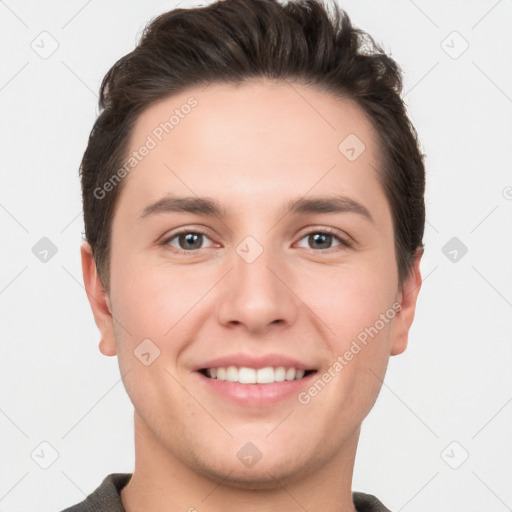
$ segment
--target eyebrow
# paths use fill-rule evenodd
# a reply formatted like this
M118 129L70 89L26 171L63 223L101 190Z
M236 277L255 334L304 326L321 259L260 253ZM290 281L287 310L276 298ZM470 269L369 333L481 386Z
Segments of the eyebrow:
M169 195L145 207L139 218L139 221L158 214L164 214L173 212L197 214L208 216L226 218L228 212L220 203L213 199L206 197L187 197L175 196ZM373 223L374 221L368 209L360 203L348 197L340 195L306 198L302 198L290 201L285 208L286 212L295 215L311 213L323 213L327 214L338 213L354 213L364 217Z

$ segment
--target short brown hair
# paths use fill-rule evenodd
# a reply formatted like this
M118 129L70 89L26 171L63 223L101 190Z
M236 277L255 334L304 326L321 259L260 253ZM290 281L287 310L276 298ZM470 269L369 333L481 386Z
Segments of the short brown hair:
M354 27L345 11L333 3L331 11L318 0L299 0L283 4L276 0L220 0L204 7L173 10L158 16L147 25L136 48L115 63L102 80L99 102L100 113L92 129L80 168L83 198L85 237L92 248L99 275L109 291L111 232L114 208L122 188L122 182L103 197L98 197L97 190L113 176L125 160L134 124L142 111L157 101L191 87L212 82L239 83L252 78L264 77L308 84L338 96L354 100L365 112L378 134L380 150L384 156L379 176L392 212L399 285L403 284L411 269L416 251L423 248L425 171L416 132L408 117L401 97L402 79L400 68L367 33Z

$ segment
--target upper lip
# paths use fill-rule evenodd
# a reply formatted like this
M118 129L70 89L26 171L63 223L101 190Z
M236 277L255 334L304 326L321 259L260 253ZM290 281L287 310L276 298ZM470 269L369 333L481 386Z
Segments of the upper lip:
M310 364L307 364L282 354L270 354L255 356L244 353L238 353L224 356L209 360L194 368L195 371L211 368L234 366L239 367L245 367L258 369L266 367L279 367L292 368L306 370L313 370L316 368Z

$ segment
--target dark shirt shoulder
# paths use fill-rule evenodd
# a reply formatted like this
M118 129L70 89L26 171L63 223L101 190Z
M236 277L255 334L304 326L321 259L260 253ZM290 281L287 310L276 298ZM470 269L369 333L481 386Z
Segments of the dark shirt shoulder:
M122 489L129 481L132 475L128 473L116 473L109 475L104 479L99 487L80 503L65 509L61 512L125 512L121 500L120 493ZM375 496L360 492L353 492L353 502L358 512L390 512Z
M132 475L131 473L114 473L105 477L100 486L80 503L65 509L61 512L125 512L121 501L120 492L123 487L128 483Z
M353 492L353 501L357 511L360 512L391 512L388 508L383 505L381 501L372 495L360 492Z

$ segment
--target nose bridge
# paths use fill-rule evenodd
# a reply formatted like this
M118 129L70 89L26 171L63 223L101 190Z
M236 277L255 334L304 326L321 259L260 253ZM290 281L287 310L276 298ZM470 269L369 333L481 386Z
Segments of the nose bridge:
M232 259L232 271L221 296L218 313L220 322L224 324L243 324L250 330L260 330L273 323L281 323L290 324L296 319L298 306L295 296L286 285L285 265L278 249L274 248L270 242L270 236L265 237L265 245L259 243L254 237L247 236L235 249Z
M269 246L264 247L249 239L241 243L236 250L237 255L234 259L234 272L240 285L239 290L243 291L247 294L251 293L256 297L261 295L268 302L272 296L280 292L276 289L278 286L277 279L274 273L270 269L279 267L278 256Z

